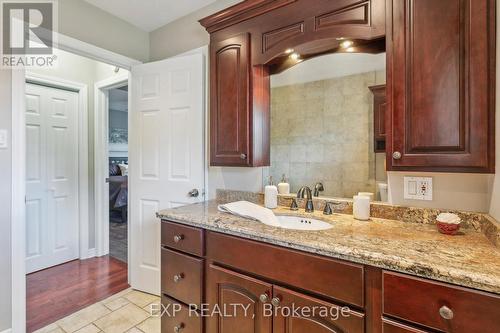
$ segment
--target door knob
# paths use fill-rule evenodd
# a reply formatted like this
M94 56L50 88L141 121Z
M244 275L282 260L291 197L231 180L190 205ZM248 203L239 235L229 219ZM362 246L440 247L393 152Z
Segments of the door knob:
M245 154L241 154L240 157L242 160L246 160L247 159L247 155Z
M393 156L393 159L398 160L399 160L403 157L402 156L401 152L397 151L395 152L394 152L392 156Z
M198 197L199 195L199 193L198 189L194 189L189 192L188 193L189 197Z

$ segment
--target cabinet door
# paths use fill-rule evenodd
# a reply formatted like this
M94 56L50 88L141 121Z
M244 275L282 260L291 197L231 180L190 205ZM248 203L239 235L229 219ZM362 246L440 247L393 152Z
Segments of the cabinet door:
M364 333L364 315L355 311L349 310L349 307L342 307L331 303L316 299L312 297L292 291L274 285L273 298L272 302L274 306L275 315L273 323L273 333L302 333L306 332L323 333Z
M250 159L250 66L250 35L246 33L221 41L211 43L211 97L210 126L211 148L211 166L248 166Z
M494 172L494 130L495 0L389 0L387 8L388 99L391 112L388 120L392 128L388 133L388 166L390 170L444 171L459 172Z
M386 96L386 85L379 85L377 86L370 87L374 97L373 101L374 125L374 146L375 152L386 152L386 126L385 122L387 105Z
M206 289L207 301L211 309L223 311L222 315L215 315L207 317L207 333L272 333L272 316L264 316L264 303L260 301L261 296L271 299L272 285L241 274L240 274L212 265L208 267ZM266 304L270 306L266 299Z

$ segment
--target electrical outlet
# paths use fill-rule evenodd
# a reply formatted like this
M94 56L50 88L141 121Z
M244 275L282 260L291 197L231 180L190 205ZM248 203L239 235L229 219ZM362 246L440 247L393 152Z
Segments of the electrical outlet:
M404 198L411 200L416 200L433 201L433 183L432 178L428 177L404 177Z

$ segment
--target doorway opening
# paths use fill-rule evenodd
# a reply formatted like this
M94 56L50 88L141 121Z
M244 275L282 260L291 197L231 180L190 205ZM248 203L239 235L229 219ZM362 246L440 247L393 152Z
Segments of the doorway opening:
M128 261L128 184L128 84L123 86L109 89L108 94L108 145L109 167L109 177L107 178L109 185L109 252L110 256L125 263L129 262Z
M104 79L111 80L127 78L124 85L128 84L128 71L91 59L61 50L54 49L60 63L58 68L30 70L25 73L24 142L25 159L24 163L25 173L24 180L26 197L25 212L25 250L26 298L26 332L33 332L129 287L127 254L122 260L97 251L97 232L94 213L97 197L95 188L96 176L95 154L94 150L96 137L91 135L95 131L93 119L98 116L94 107L95 97L88 89ZM120 202L125 202L125 223L127 218L127 195ZM122 90L127 101L128 90ZM128 243L126 233L123 242Z

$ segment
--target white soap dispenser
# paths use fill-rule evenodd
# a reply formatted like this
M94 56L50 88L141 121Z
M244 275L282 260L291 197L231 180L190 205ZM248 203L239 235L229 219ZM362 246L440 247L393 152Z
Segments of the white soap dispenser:
M278 193L283 195L287 195L290 194L290 184L287 182L285 173L284 175L283 173L281 182L278 185Z
M277 208L278 198L278 190L276 186L275 186L273 182L272 177L270 177L269 179L269 183L266 187L265 185L265 190L264 197L265 207L271 209Z

